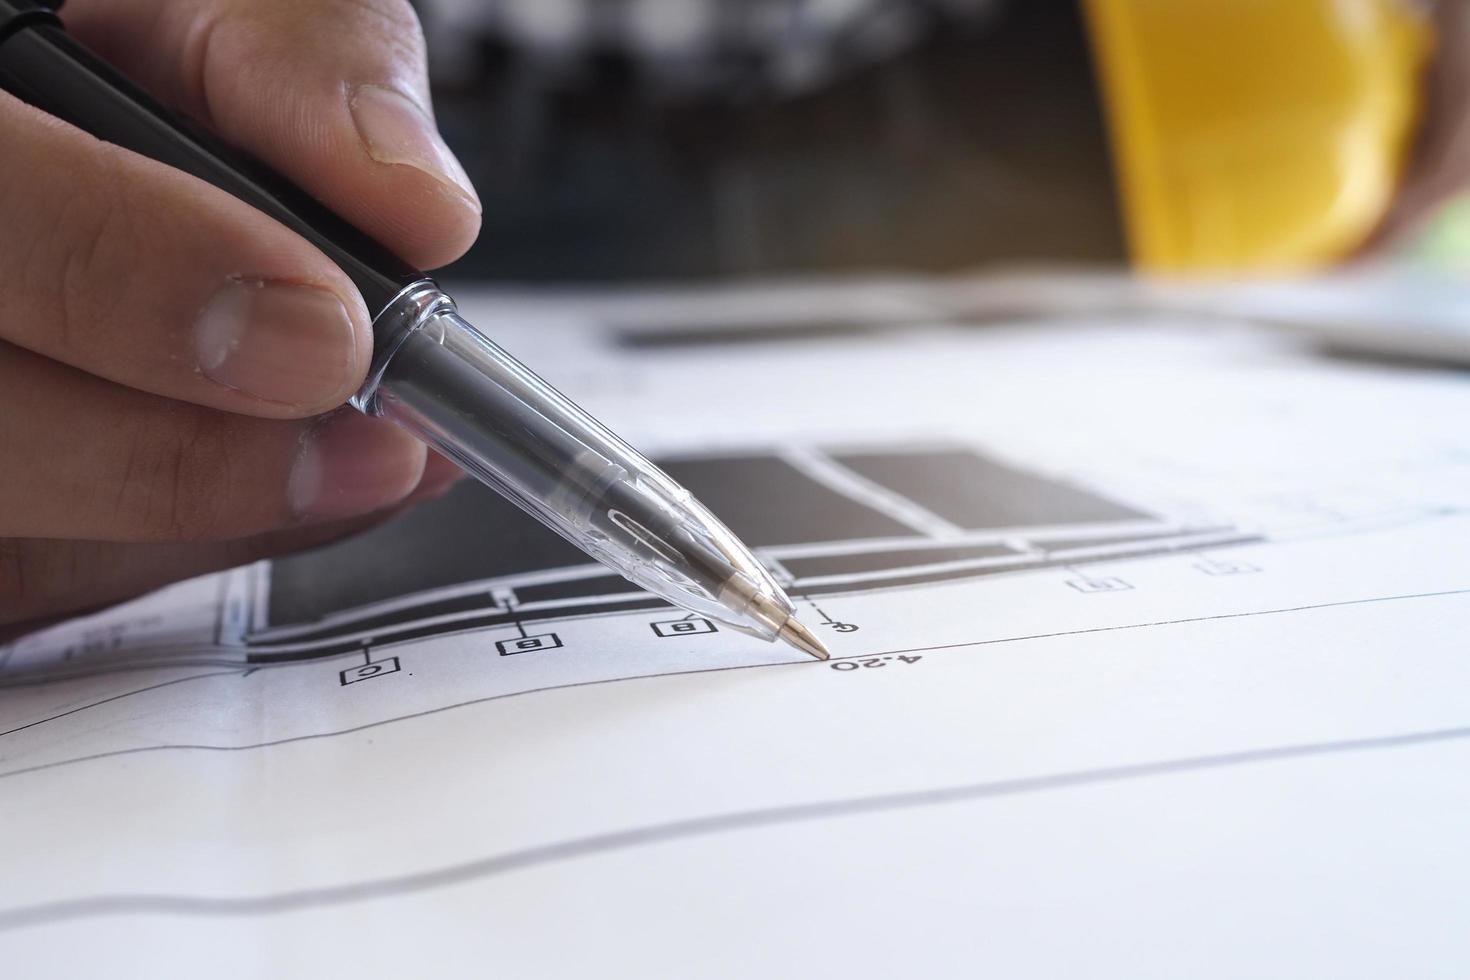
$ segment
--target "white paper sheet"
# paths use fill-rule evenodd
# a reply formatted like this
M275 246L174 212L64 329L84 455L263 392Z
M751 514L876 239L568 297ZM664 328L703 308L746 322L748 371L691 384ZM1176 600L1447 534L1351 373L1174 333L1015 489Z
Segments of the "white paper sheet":
M670 323L666 300L558 303L489 295L467 305L473 318L708 497L783 577L838 659L823 665L646 603L469 488L356 545L198 580L0 649L0 976L814 976L1454 977L1470 963L1470 779L1470 387L1461 376L1330 363L1232 327L1086 322L966 331L923 326L776 341ZM627 343L585 321L586 308L610 309Z

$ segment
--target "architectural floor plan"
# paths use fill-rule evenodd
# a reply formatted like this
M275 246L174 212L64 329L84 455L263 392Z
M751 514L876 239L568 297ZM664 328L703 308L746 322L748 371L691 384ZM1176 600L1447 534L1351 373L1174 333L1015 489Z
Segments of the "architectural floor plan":
M192 581L0 648L0 958L45 972L156 976L162 963L116 950L168 948L170 969L221 976L462 974L531 976L977 975L1386 975L1410 944L1419 962L1463 963L1470 749L1470 428L1470 386L1458 376L1333 362L1238 326L1077 320L976 329L916 323L853 335L731 336L672 330L669 343L625 342L565 301L489 296L471 313L515 351L662 463L754 546L834 652L819 664L666 606L620 581L486 490L470 484L349 542ZM603 304L636 323L636 301Z

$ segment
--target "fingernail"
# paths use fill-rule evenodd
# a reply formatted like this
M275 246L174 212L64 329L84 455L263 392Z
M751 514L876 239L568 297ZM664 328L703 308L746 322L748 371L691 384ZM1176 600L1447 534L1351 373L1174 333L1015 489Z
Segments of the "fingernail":
M413 167L429 175L476 212L480 214L481 204L463 167L441 137L432 119L412 100L395 90L375 85L363 85L354 90L348 102L361 139L369 155L380 163Z
M256 280L236 280L225 285L200 312L193 331L200 371L213 381L271 402L308 409L325 407L351 385L358 369L359 356L356 332L345 304L331 291L305 286Z
M411 436L389 423L344 410L326 418L307 432L292 469L287 488L289 505L297 518L327 520L368 514L403 500L416 488L424 468L424 449Z

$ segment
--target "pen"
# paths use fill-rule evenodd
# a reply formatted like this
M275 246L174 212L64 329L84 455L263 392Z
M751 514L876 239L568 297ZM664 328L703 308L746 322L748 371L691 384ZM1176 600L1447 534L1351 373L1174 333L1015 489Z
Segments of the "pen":
M433 447L592 556L660 598L770 642L779 639L820 660L829 656L821 641L795 617L793 603L749 549L676 482L461 318L453 301L432 279L413 269L282 177L173 114L66 34L52 4L28 0L0 0L0 88L92 135L195 176L257 208L312 243L352 279L373 316L374 354L366 382L350 402L363 413L390 419Z

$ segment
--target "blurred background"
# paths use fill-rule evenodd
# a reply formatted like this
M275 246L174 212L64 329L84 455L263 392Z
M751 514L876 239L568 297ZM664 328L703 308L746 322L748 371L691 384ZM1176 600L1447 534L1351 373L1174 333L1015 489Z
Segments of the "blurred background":
M841 272L969 272L1026 263L1128 266L1152 273L1253 274L1310 271L1369 256L1454 267L1470 256L1470 204L1455 198L1463 165L1463 4L1373 0L416 0L429 41L439 123L471 174L485 205L484 234L455 276L518 281L612 281Z

